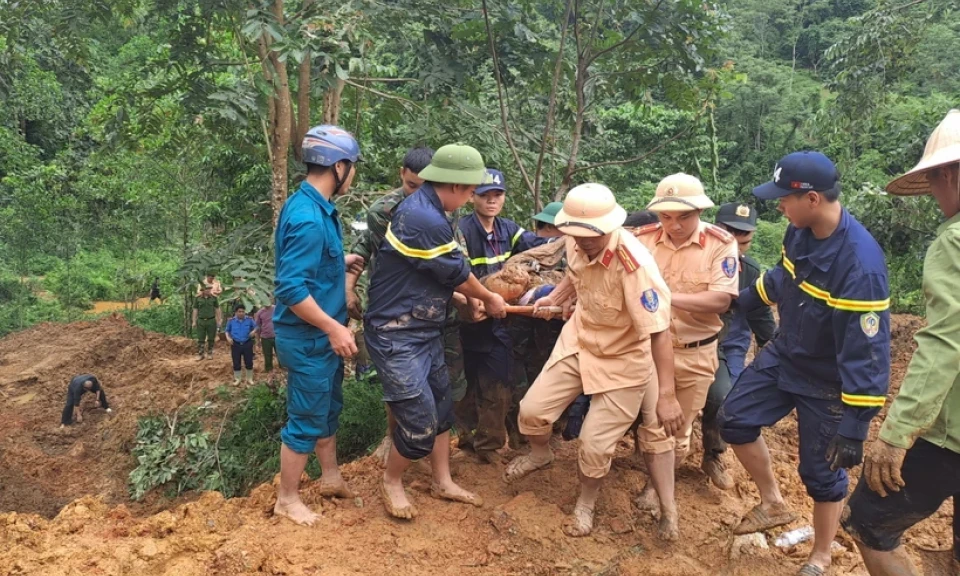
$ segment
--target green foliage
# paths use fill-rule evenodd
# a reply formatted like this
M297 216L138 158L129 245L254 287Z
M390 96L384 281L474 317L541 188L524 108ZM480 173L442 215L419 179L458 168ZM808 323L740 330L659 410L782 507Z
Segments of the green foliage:
M161 305L155 305L135 310L126 310L122 313L132 325L138 326L146 330L174 336L183 334L184 311L179 301L174 299L168 299Z
M375 372L371 371L357 379L344 380L344 407L340 419L340 429L337 436L338 454L345 458L352 459L366 454L378 444L386 432L386 421L382 398L382 390L376 378Z
M760 263L763 269L769 269L777 265L781 258L781 251L786 230L789 223L784 217L775 222L760 220L757 227L749 254Z

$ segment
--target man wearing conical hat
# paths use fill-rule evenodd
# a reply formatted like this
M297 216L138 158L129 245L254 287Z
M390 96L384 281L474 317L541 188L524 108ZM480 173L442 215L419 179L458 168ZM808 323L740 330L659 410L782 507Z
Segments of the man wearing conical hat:
M870 576L899 576L919 574L901 545L901 537L906 530L936 512L947 498L960 499L960 110L951 110L929 138L921 161L913 170L889 183L886 190L897 195L932 194L946 218L927 252L923 275L927 325L916 334L917 347L897 397L892 404L876 441L868 446L862 477L849 501L843 525L857 543ZM960 524L960 518L954 517L954 573L960 573L960 546L956 529Z
M638 502L641 508L661 511L660 537L671 541L678 537L678 515L674 494L674 470L689 452L693 422L704 405L719 364L717 349L723 322L720 315L728 310L732 300L738 293L738 248L734 237L725 230L701 220L703 210L713 206L700 181L693 176L681 173L668 176L660 182L647 209L658 214L660 222L641 228L636 235L653 255L672 294L671 326L670 331L675 360L676 396L684 415L684 424L674 439L657 420L653 396L644 401L641 448L651 476Z
M730 446L757 486L761 502L747 513L733 533L744 534L763 531L793 522L797 517L783 500L761 432L796 410L798 445L798 473L813 503L814 542L811 551L797 576L824 576L832 561L831 546L837 532L848 485L847 470L860 464L869 425L886 400L890 371L889 291L884 253L870 234L839 202L840 184L838 169L828 157L816 151L800 151L787 155L776 164L772 180L752 190L762 200L779 200L778 208L790 222L783 240L781 262L739 295L738 308L746 314L763 305L777 305L781 327L773 341L762 349L753 363L742 372L722 404L719 415L721 437Z
M532 451L515 459L506 467L505 480L512 483L551 463L554 457L549 445L552 425L580 394L592 394L591 407L582 425L578 459L581 491L573 516L562 528L569 536L583 536L591 533L601 481L609 471L617 443L637 417L646 391L656 375L664 391L673 392L673 349L669 334L670 294L649 252L628 232L622 229L626 214L609 189L599 184L584 184L571 189L555 219L555 226L566 234L567 274L549 295L537 300L534 307L569 305L573 298L578 299L571 318L563 327L559 341L539 376L521 401L518 422L520 432L528 437ZM668 392L658 413L670 429L680 428L682 413Z

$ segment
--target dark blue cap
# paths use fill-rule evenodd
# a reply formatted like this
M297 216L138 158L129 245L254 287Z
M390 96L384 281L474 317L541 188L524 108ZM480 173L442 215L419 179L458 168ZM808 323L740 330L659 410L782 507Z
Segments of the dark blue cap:
M482 195L493 190L501 190L506 192L506 182L503 173L494 169L487 168L482 184L477 187L474 194Z
M781 159L775 167L772 181L763 184L753 189L753 195L763 200L777 199L798 192L812 191L823 192L830 191L839 186L839 173L834 163L824 154L814 151L793 152Z

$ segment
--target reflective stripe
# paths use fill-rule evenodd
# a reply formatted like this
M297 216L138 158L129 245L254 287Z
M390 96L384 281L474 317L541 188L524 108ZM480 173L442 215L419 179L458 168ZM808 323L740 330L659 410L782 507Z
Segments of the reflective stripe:
M822 301L829 306L839 310L853 312L880 312L885 311L889 308L890 300L889 298L879 301L853 300L849 299L835 298L827 291L817 287L805 281L801 281L798 286L804 292L812 297ZM784 267L794 279L796 279L795 268L794 264L789 260L783 247L782 248L782 262Z
M388 225L385 237L389 244L400 253L409 257L423 259L433 259L459 249L455 241L430 249L421 249L409 247L404 244L392 233L391 225Z
M515 247L518 241L522 235L525 231L523 228L519 228L518 230L513 237L511 241L511 247Z
M505 261L510 258L512 253L508 251L508 252L498 256L484 257L479 257L470 259L470 265L490 265L500 263Z
M760 276L756 282L755 286L760 297L767 306L773 306L774 304L769 298L766 292L765 287L763 282L764 278L765 272L760 274Z
M841 395L841 399L844 404L857 407L883 407L886 400L886 396L857 395L842 393Z

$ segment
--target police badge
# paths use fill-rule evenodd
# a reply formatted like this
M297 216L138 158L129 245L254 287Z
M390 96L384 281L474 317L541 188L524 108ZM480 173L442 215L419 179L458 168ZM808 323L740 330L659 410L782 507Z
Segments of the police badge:
M736 259L732 257L727 257L722 260L721 266L724 273L728 278L733 278L736 273L738 269Z
M652 313L656 312L659 306L659 298L657 292L653 289L648 289L641 294L641 302L643 306L647 311Z
M736 215L739 217L746 218L750 218L750 210L749 206L743 205L739 205L736 209Z
M880 327L880 318L875 312L870 312L861 315L860 321L861 329L868 338L873 338L878 334Z

